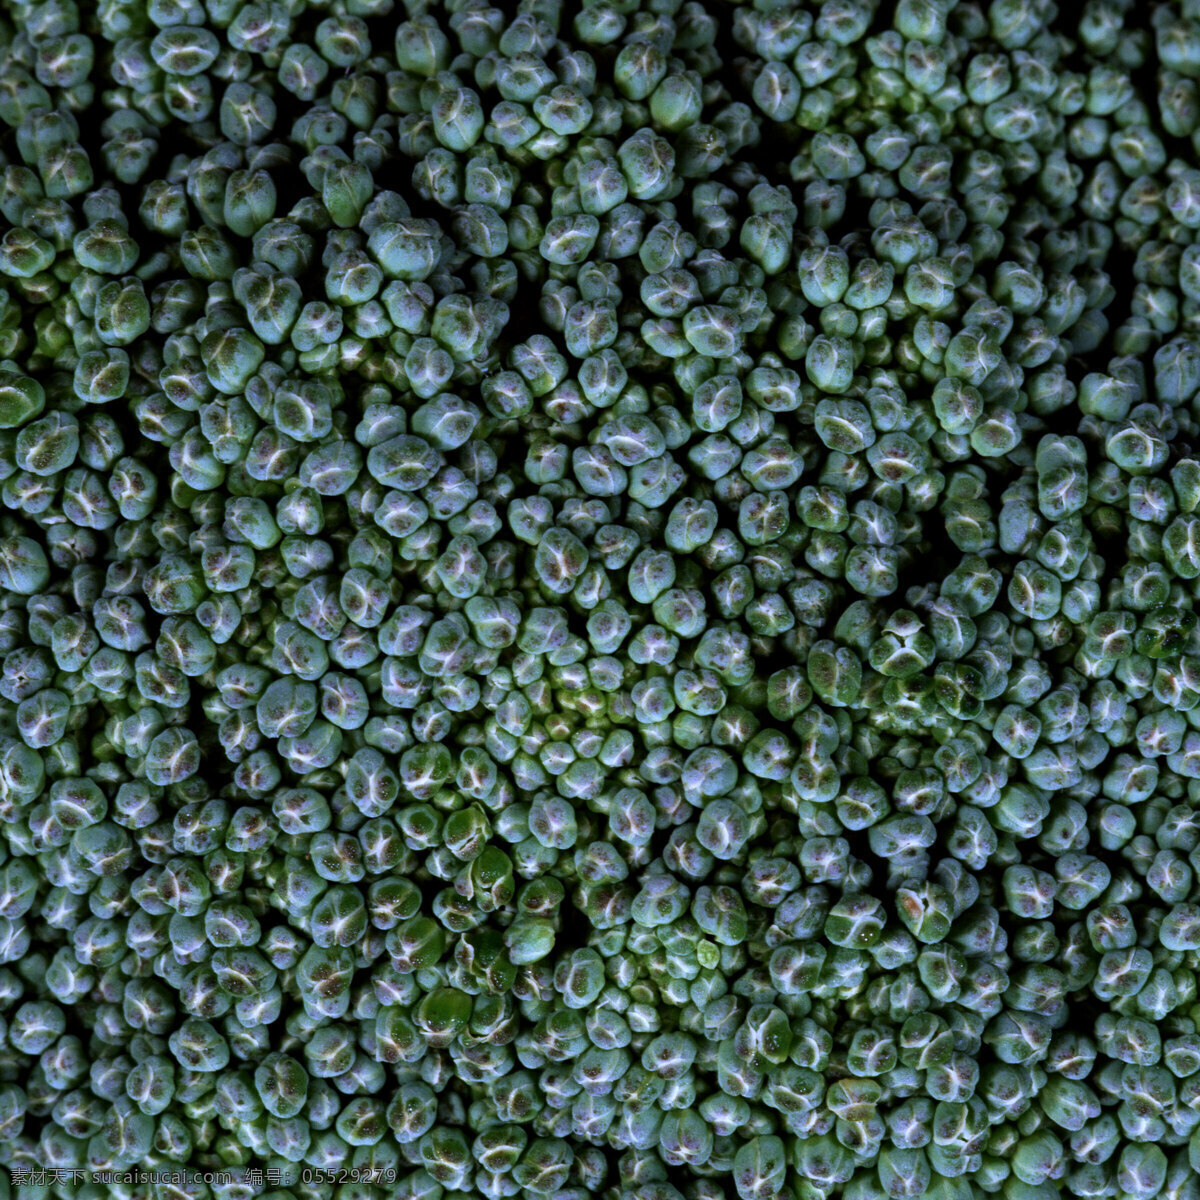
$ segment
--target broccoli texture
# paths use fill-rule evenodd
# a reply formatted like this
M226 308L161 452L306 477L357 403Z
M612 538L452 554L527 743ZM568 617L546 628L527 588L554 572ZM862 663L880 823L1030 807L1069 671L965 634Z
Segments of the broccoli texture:
M1200 0L0 0L0 1200L1200 1200Z

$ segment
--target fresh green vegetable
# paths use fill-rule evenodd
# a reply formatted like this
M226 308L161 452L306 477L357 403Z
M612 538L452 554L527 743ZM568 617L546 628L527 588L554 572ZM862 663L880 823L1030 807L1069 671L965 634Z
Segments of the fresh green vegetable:
M1198 0L753 0L440 0L10 0L0 5L0 1200L506 1200L978 1200L1200 1200L1200 414L1200 7ZM154 1184L102 1181L129 1169L157 1173Z

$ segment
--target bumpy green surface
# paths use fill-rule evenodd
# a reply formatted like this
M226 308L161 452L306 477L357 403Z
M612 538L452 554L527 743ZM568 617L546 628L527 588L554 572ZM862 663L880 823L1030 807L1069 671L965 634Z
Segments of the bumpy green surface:
M450 0L0 0L0 1200L541 1200L1156 1200L1200 1200L1200 460L1200 1L640 1Z

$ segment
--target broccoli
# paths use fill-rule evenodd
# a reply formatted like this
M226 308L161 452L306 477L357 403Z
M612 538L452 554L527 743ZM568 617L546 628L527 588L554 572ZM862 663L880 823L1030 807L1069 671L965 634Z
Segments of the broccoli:
M0 0L0 1200L1055 1200L1200 1199L1200 0L518 0Z

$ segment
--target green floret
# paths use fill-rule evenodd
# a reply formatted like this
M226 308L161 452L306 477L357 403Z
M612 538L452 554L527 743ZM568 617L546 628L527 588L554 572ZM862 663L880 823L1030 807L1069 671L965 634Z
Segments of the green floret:
M97 1172L162 1172L155 1187L195 1200L503 1200L770 1200L1196 1198L1200 917L1200 619L1200 340L1199 16L1188 0L1055 6L1047 0L766 3L347 0L338 4L47 0L0 13L0 631L0 1171L20 1195L65 1190L36 1172L77 1172L80 1195L141 1195Z

